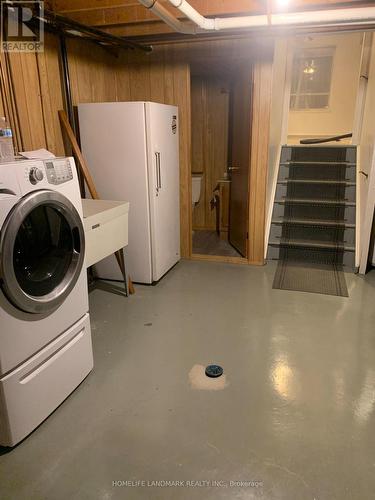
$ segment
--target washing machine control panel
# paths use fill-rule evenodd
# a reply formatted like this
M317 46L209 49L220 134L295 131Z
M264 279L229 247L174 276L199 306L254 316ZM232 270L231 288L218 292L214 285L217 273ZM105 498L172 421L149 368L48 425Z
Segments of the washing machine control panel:
M73 175L72 170L70 163L68 159L57 159L55 160L48 160L44 162L46 170L47 179L50 184L57 185L62 184L73 179Z
M32 167L29 172L29 179L31 183L35 185L36 184L44 179L44 175L42 169L41 169L37 167Z

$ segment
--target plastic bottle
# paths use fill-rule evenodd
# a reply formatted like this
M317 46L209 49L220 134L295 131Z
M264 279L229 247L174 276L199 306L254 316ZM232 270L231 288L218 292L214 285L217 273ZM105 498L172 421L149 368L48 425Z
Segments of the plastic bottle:
M0 161L8 161L14 160L14 152L12 131L8 122L5 117L0 117Z

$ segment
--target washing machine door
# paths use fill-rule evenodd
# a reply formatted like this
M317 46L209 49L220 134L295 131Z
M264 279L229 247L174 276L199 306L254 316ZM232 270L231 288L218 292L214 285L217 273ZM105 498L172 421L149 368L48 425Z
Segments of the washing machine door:
M6 219L1 231L0 246L0 274L4 293L11 303L19 309L28 313L41 314L52 312L62 303L72 290L78 279L83 268L85 247L82 221L76 209L68 199L58 192L47 190L39 190L31 193L22 198L13 208Z

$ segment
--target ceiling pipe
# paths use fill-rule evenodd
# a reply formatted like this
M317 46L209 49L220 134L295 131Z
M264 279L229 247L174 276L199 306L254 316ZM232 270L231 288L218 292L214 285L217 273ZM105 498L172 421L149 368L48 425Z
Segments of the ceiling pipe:
M301 26L302 27L326 27L352 25L364 25L375 24L375 7L369 7L298 12L288 13L278 13L266 15L241 16L217 18L207 18L203 16L185 0L168 0L171 5L178 9L187 18L194 23L195 26L190 26L185 23L180 21L171 14L156 0L138 0L146 7L157 15L178 32L188 34L195 34L204 31L216 31L249 28Z
M196 34L199 30L193 25L189 25L186 23L180 21L175 17L162 5L156 0L139 0L140 3L156 15L177 32L185 34Z
M313 11L273 14L271 16L271 25L278 26L309 26L313 27L336 26L341 26L355 24L368 24L373 25L375 22L375 7L363 7L361 8L348 8L314 11Z
M202 29L206 31L213 31L216 29L215 24L215 18L207 18L203 16L186 1L184 0L169 0L169 2L189 19L197 26Z
M375 7L325 10L287 13L280 13L265 15L243 16L220 18L207 18L203 16L185 0L167 0L189 19L202 29L212 31L241 28L252 28L270 26L312 26L316 27L325 26L336 26L346 24L373 24L375 21Z

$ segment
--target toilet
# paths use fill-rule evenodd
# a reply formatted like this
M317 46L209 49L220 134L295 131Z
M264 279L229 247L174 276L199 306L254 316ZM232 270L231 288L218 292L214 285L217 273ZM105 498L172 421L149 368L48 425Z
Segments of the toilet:
M195 207L198 203L200 199L201 191L201 186L203 174L201 173L193 173L192 176L192 209L194 210Z

